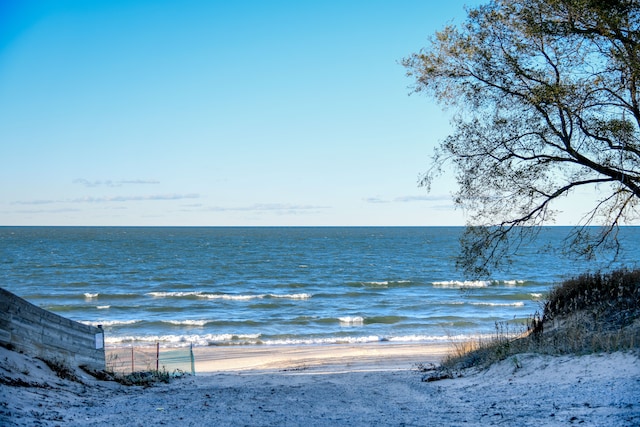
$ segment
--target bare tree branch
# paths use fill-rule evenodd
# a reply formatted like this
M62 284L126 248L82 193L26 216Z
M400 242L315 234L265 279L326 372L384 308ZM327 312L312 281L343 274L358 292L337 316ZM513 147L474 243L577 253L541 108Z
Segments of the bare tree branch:
M572 195L577 188L608 187L611 192L603 198L594 197L593 206L568 240L581 254L590 256L598 248L615 247L609 242L617 240L617 227L637 217L636 206L640 197L640 5L637 0L491 0L485 5L469 10L467 20L458 27L448 27L434 36L429 47L403 61L410 75L416 78L415 91L427 93L446 105L456 106L460 112L453 121L454 132L441 143L421 184L429 187L439 173L453 164L459 187L454 201L469 214L468 228L463 238L459 265L470 274L482 274L499 265L524 240L535 234L533 225L544 225L553 219L555 204L559 198ZM602 232L596 236L586 232L588 225L599 225Z

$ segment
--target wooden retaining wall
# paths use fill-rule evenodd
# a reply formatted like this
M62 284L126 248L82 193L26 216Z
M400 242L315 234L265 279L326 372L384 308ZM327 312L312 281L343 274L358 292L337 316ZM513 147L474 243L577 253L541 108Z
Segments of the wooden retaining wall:
M48 360L62 362L70 366L86 366L95 370L105 370L104 333L102 329L76 322L43 309L34 305L10 292L0 287L0 342L26 354Z

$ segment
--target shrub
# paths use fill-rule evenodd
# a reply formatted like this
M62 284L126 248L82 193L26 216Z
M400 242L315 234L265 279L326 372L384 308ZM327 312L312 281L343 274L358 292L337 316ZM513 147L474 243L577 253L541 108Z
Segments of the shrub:
M551 289L544 304L542 320L537 312L528 321L526 330L519 334L509 331L509 323L496 323L496 336L489 340L456 344L453 350L443 361L441 367L423 378L424 381L455 377L456 370L472 367L486 367L494 363L523 352L535 352L547 354L555 354L605 352L640 348L640 270L621 269L608 273L585 274L566 281Z
M81 368L97 379L104 381L114 381L126 386L139 386L148 387L158 383L169 383L172 377L179 377L185 374L181 371L176 370L172 375L164 369L162 370L155 370L139 371L128 374L117 373L112 371L106 370L95 371L83 365Z
M637 313L640 308L640 270L632 270L620 269L607 274L600 273L590 274L584 274L576 278L568 280L551 290L545 303L543 321L549 322L559 317L570 315L582 311L588 311L598 318L602 319L602 323L607 323L608 329L617 329L628 325L638 317Z

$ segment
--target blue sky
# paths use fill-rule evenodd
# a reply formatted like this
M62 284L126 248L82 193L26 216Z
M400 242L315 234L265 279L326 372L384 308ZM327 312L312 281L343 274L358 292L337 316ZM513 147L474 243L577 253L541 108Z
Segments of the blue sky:
M465 5L476 5L480 1L336 1L61 0L57 1L0 1L0 225L463 225L463 213L453 210L450 194L454 190L451 177L444 177L429 194L417 186L418 176L426 170L433 147L450 132L447 114L425 96L409 95L411 83L399 61L424 46L429 36L448 23L462 22Z

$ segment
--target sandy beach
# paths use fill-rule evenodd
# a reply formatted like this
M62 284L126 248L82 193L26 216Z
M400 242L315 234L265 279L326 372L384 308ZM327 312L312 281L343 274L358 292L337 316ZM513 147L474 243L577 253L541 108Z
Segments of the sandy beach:
M194 348L196 364L196 372L206 375L223 371L266 371L270 370L281 371L305 371L334 373L341 372L383 371L406 370L418 363L436 363L445 355L449 348L448 344L402 344L376 343L374 344L355 344L312 346L228 346L215 348L199 347Z
M112 382L99 381L80 371L80 382L60 379L42 362L0 347L0 425L13 426L96 426L119 425L142 426L156 425L341 426L361 425L418 426L493 425L548 426L577 424L599 426L632 426L640 424L640 364L637 356L629 353L560 357L525 355L499 363L485 371L467 372L460 378L425 383L417 365L439 360L443 347L419 345L347 346L268 348L217 348L197 349L197 358L208 358L207 363L199 365L199 374L148 387L128 387ZM203 366L212 369L204 374Z

